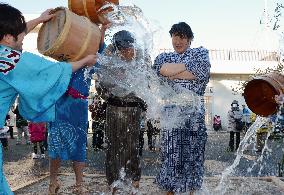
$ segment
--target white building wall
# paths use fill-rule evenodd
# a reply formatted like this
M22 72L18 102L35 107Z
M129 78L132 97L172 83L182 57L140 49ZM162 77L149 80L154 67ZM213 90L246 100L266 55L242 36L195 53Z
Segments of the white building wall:
M236 85L240 82L236 80L210 80L209 84L208 85L212 90L213 93L211 93L212 99L212 116L213 118L216 113L216 115L220 115L222 122L223 130L227 130L228 123L227 114L228 110L231 108L231 104L233 100L237 100L239 103L241 109L241 105L245 103L246 106L244 98L239 94L233 94L233 92L231 88L232 85ZM212 126L211 129L212 131Z
M245 101L242 95L233 93L232 88L240 87L240 82L243 82L248 79L248 75L254 75L257 69L261 69L263 70L269 67L272 68L277 66L278 61L272 61L268 60L264 61L247 60L238 60L211 60L211 74L213 75L211 78L207 88L211 88L213 93L212 94L212 118L216 114L221 116L222 124L225 131L228 125L227 113L230 108L231 102L236 99L239 103L240 109L242 104L246 105ZM217 78L213 76L218 74Z

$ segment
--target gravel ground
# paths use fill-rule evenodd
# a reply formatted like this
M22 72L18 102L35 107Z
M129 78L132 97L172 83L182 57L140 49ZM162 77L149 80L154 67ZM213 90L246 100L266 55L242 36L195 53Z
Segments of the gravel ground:
M197 194L204 195L217 195L221 194L228 195L236 194L249 195L266 195L271 194L276 195L280 195L284 194L280 187L276 185L272 181L266 180L260 180L256 178L232 178L226 186L226 191L218 190L215 188L219 185L219 180L215 178L210 178L206 177L204 183L204 189L197 192ZM165 191L160 190L154 183L154 177L145 177L144 175L140 181L140 186L139 190L132 188L130 184L126 182L120 182L118 183L121 188L118 188L117 194L125 195L126 194L136 193L138 195L160 195L165 194ZM109 195L111 194L111 190L106 184L106 178L102 175L86 175L85 177L84 194L87 195L91 194L100 195L104 194ZM48 178L40 181L34 184L21 189L16 191L15 194L23 194L27 195L44 194L47 192L48 186ZM74 189L72 185L74 182L74 175L68 175L64 174L59 177L61 184L59 194L72 194Z
M228 173L229 176L237 179L228 179L224 185L226 188L226 194L284 194L278 186L269 181L256 179L259 176L278 176L278 167L277 163L281 160L283 153L283 140L268 140L267 149L262 156L255 153L253 144L249 145L239 163L231 172L225 170L232 165L236 157L236 153L227 151L229 136L228 132L209 132L208 141L206 146L205 159L205 175L204 190L199 194L221 194L213 189L218 185L222 173ZM48 178L48 159L34 160L31 159L32 145L15 145L16 141L9 139L9 149L4 152L4 171L8 181L16 194L46 194ZM87 166L85 170L86 178L86 184L89 189L88 194L107 194L109 189L106 185L104 174L104 161L105 155L104 151L95 151L89 146L88 153L88 157ZM153 182L156 175L159 169L159 151L152 152L147 149L147 140L145 140L145 150L143 151L142 168L142 177L140 190L139 194L163 194ZM71 186L74 182L74 177L71 173L70 162L64 162L60 170L62 174L61 181L67 185L61 187L61 194L70 194L72 190ZM32 185L26 186L34 181L39 181ZM247 179L251 177L255 179Z

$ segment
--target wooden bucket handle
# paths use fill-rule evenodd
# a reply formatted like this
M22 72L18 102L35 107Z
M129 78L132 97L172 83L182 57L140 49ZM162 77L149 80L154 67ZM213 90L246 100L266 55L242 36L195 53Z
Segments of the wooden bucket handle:
M63 7L59 7L52 9L49 13L49 14L53 14L57 12L59 10L65 10L67 8Z

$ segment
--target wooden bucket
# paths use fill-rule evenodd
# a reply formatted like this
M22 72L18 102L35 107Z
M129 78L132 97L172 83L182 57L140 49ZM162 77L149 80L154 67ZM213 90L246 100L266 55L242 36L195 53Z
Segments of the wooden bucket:
M74 14L66 8L56 8L54 12L55 12L56 16L51 20L43 24L40 28L37 41L37 45L39 52L54 59L61 61L74 61L79 60L86 56L90 54L96 54L99 48L101 38L101 34L100 30L97 25L93 24L88 18Z
M97 24L102 23L100 24L105 24L109 22L104 16L104 14L109 12L114 10L113 9L112 7L107 7L101 10L100 9L100 8L109 3L112 3L117 5L119 4L119 0L73 0L68 0L68 8L74 12L75 13L79 15L88 17L91 21Z
M251 111L258 115L263 116L268 116L277 112L278 106L278 105L275 100L275 95L279 95L280 93L284 93L284 75L274 72L276 73L271 73L264 75L255 77L246 84L244 91L244 96L246 103L247 104Z

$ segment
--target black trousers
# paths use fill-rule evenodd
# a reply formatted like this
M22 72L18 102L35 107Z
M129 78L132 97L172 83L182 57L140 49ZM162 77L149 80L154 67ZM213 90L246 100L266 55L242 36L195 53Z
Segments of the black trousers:
M237 150L239 146L240 142L240 132L236 132L230 131L230 136L229 147L231 151ZM233 135L236 135L236 142L234 138L235 136Z
M142 156L144 143L144 131L142 128L139 133L139 155Z
M45 134L45 140L43 142L43 146L46 152L48 148L48 131L46 131Z
M37 142L33 143L33 150L36 155L38 152L38 144L40 149L41 154L44 154L45 150L43 141L39 141L41 142Z
M123 167L125 172L127 177L133 181L139 181L141 176L139 149L140 123L142 109L139 107L119 107L111 105L108 105L106 111L106 141L107 145L106 156L106 175L107 181L109 185L120 178L120 172Z
M13 139L14 139L13 132L13 126L8 126L9 128L9 130L8 130L10 134L10 138Z
M266 132L262 132L264 133L256 133L256 146L257 152L261 152L263 149L265 145L265 142L267 138L267 134L269 133Z
M0 140L2 144L2 145L4 148L8 147L8 139L6 138L0 138Z
M221 129L221 124L213 124L213 128L216 132L217 131Z
M104 142L103 140L104 138L104 124L96 121L93 121L92 125L93 135L92 140L92 144L93 148L103 149L103 146L102 146Z
M153 150L154 149L153 144L153 137L152 139L153 135L153 131L154 133L153 127L152 129L148 129L147 133L148 141L148 146L149 150Z

